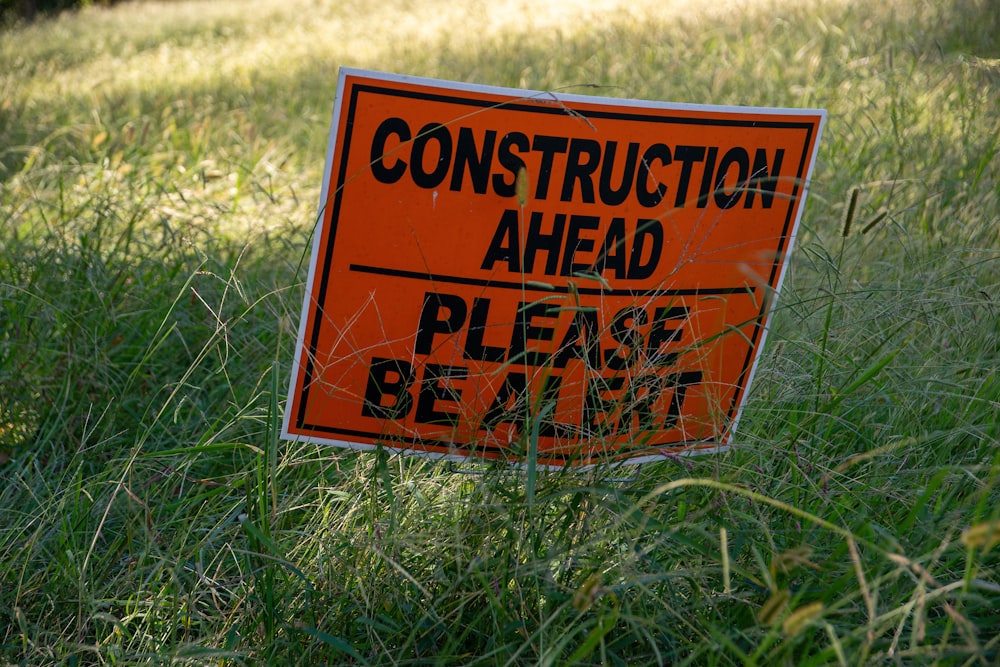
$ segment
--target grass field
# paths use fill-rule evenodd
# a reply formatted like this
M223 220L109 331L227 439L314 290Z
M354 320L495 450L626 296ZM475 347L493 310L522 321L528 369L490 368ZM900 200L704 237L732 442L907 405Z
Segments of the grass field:
M0 31L0 664L662 665L993 665L1000 660L1000 15L995 0L903 0L698 3L609 0L598 2L367 0L175 0L94 8ZM797 249L734 448L722 454L643 465L622 481L601 470L538 476L488 465L464 466L282 442L278 438L316 211L337 68L345 65L497 85L609 95L681 102L827 108L829 114ZM857 199L847 236L843 226L853 192Z

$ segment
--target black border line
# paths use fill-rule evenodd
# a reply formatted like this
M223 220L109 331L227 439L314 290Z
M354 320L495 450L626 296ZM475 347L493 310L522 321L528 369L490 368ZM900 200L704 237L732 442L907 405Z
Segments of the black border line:
M326 236L326 245L323 261L323 268L319 290L311 319L313 328L310 344L307 350L302 389L295 421L297 428L311 428L311 425L305 423L305 414L309 399L309 393L315 368L314 361L319 340L320 326L324 320L322 303L325 303L329 280L330 268L342 200L343 187L346 177L349 151L352 135L350 131L357 108L358 98L355 86L348 84L345 77L344 84L350 86L351 92L342 150L336 142L331 158L335 160L338 153L342 155L337 176L337 186L334 192L333 206L330 212L329 232ZM320 242L324 236L320 229L320 238L313 242ZM320 202L325 207L329 201L329 191L326 202ZM325 210L323 220L325 226L327 218ZM338 133L340 119L336 119ZM305 299L311 298L307 292Z
M313 431L353 437L366 437L376 441L385 443L390 448L397 444L418 443L423 446L447 448L453 450L473 454L475 450L487 450L493 452L503 452L510 451L509 447L490 443L485 440L474 445L458 443L452 441L427 438L408 438L396 436L387 436L382 432L378 433L330 426L316 425L310 427ZM643 444L642 449L652 449L690 444L703 441L691 441L682 439L664 442ZM544 457L568 462L574 458L570 455L559 457L547 453Z
M764 330L764 320L770 312L771 301L776 297L772 292L763 293L761 310L750 337L751 343L740 374L727 415L731 419L741 397L747 388L746 383L747 377L753 365L754 351L759 343L759 339ZM784 251L786 243L790 238L790 228L794 223L795 204L808 160L808 147L812 140L812 124L806 128L806 139L796 178L793 184L792 194L781 237L775 254L776 258L780 257ZM777 273L781 262L776 259L769 276L768 283L771 290L777 290ZM799 203L804 206L804 201Z
M611 111L571 107L560 100L543 95L525 96L516 98L487 91L482 93L513 101L506 103L499 101L475 100L442 93L402 90L382 85L358 83L352 87L362 92L463 106L471 106L486 109L495 107L501 110L558 115L566 115L569 108L572 114L588 118L620 120L637 120L669 124L690 125L711 125L727 127L743 127L789 129L811 129L813 124L805 121L800 122L783 120L777 121L746 120L722 118L709 119L680 116L648 116L640 111L626 111L630 109L646 109L648 113L657 110L680 114L687 113L685 109L665 109L654 107L637 107L621 106L621 110ZM688 113L713 113L713 110L692 110ZM570 104L588 104L585 100L573 99ZM720 109L717 113L724 114L740 113ZM596 98L604 101L611 98Z

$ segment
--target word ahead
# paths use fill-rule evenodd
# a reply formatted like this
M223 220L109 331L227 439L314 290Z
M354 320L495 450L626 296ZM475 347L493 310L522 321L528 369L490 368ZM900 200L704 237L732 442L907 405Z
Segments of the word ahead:
M340 74L321 202L283 430L285 438L363 449L379 446L438 457L474 457L553 466L647 461L676 454L719 450L731 441L750 384L803 207L825 111L679 105L484 87L345 69Z

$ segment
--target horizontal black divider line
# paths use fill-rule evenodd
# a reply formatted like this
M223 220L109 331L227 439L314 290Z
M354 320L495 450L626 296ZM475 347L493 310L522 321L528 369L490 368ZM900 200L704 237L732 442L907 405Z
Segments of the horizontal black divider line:
M488 280L441 274L437 274L356 264L349 264L349 270L356 272L434 282L457 284L483 287L551 293L570 294L571 290L564 286L545 286L536 281L525 282ZM749 293L755 289L748 286L723 288L658 289L648 290L612 289L577 287L575 293L590 295L647 297L666 296L702 296Z

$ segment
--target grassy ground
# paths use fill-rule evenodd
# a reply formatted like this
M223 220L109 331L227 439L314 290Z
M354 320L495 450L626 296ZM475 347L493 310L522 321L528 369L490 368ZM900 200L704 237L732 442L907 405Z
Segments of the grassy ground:
M1000 660L1000 16L993 0L762 3L728 2L706 12L679 2L550 3L463 1L185 0L134 3L3 29L0 46L0 664L694 664L989 665ZM825 107L830 113L798 249L735 448L722 455L642 466L629 481L556 473L539 477L529 500L523 474L487 466L469 468L281 442L277 439L339 64L533 89L600 83L604 94L686 102ZM858 191L850 233L842 235L846 204Z

